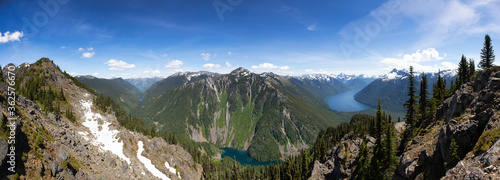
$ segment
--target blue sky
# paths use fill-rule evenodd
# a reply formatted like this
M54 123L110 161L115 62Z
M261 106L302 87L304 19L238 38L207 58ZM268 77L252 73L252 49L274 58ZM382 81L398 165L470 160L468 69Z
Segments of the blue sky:
M500 39L500 0L473 0L469 1L453 0L392 0L388 1L374 0L323 0L319 1L277 0L266 1L248 0L192 0L186 1L148 0L5 0L0 3L0 64L34 62L42 57L49 57L64 70L75 75L93 75L106 78L117 77L140 77L167 76L178 71L195 71L204 70L222 73L227 73L240 66L259 73L269 71L285 75L295 75L317 73L336 74L340 73L377 75L387 73L393 68L406 68L412 64L416 71L433 71L455 68L462 54L479 62L479 55L485 34L491 34L494 49Z

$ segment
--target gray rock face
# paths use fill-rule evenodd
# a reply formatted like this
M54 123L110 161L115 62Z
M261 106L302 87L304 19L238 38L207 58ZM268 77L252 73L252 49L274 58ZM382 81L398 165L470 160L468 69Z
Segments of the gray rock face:
M58 153L57 158L58 159L56 159L58 163L62 163L63 161L68 162L70 158L70 154L63 148L61 148Z
M5 159L7 156L9 146L6 140L0 139L0 168L3 169L7 169L3 166L5 166L4 161L6 161L6 159Z
M311 176L308 180L325 179L349 179L356 165L356 160L358 157L359 152L362 142L362 138L358 137L354 138L353 133L351 132L343 137L338 145L333 148L327 152L327 156L323 158L323 162L315 161ZM366 136L367 141L366 144L370 149L374 145L375 141L374 137Z
M447 179L500 179L500 140L497 140L495 144L486 152L476 157L470 155L463 160L458 163L455 167L447 171L445 176L441 179L449 180Z

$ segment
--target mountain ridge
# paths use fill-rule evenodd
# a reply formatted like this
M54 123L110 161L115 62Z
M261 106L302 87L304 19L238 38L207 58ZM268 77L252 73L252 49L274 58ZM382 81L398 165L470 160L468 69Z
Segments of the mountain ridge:
M139 121L129 118L120 111L116 111L116 107L110 107L100 102L102 98L94 91L66 73L61 72L58 66L47 58L43 58L28 66L18 66L14 72L16 78L15 89L20 94L16 95L16 110L17 126L15 135L16 161L16 174L6 172L8 163L1 163L0 177L35 179L37 178L50 179L100 179L141 178L156 179L161 175L170 179L186 178L191 179L201 179L202 166L194 162L191 155L178 145L166 142L164 138L155 138L151 139L141 133L146 131ZM1 103L0 148L0 157L3 162L8 156L4 148L8 148L5 134L11 131L6 127L7 117L6 104ZM0 82L0 97L2 101L7 99L10 86L4 82ZM139 156L144 156L155 164L154 168L146 166ZM137 154L141 141L145 151ZM132 123L134 128L126 129L132 127L126 123Z

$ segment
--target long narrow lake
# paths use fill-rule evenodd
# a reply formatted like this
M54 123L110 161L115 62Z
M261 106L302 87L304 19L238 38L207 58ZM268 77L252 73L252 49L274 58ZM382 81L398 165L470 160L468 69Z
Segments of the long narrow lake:
M360 111L363 110L376 108L366 104L364 104L354 99L354 95L361 90L363 89L361 87L360 89L356 89L349 91L337 94L333 96L328 97L325 101L329 104L330 108L330 109L339 111L348 112Z
M235 160L239 162L243 165L253 165L251 166L258 165L264 165L274 164L280 161L273 161L261 162L251 158L248 154L247 151L242 151L230 148L219 148L225 151L224 152L221 156L222 158L226 157L235 158Z

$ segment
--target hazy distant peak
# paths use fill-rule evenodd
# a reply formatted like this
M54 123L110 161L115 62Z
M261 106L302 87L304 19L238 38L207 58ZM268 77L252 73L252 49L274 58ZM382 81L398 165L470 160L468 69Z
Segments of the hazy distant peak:
M75 76L75 78L79 78L90 79L99 79L97 77L90 75L77 75L79 76Z

